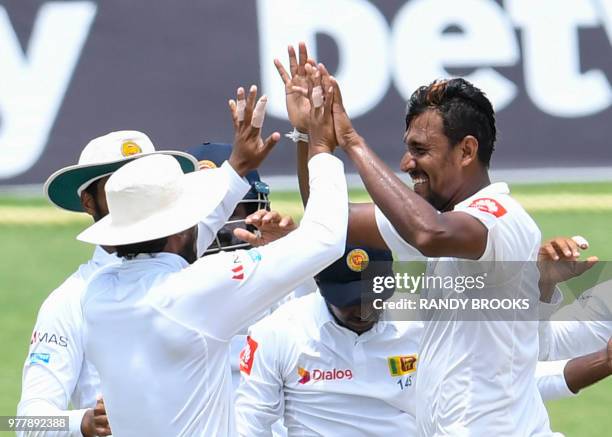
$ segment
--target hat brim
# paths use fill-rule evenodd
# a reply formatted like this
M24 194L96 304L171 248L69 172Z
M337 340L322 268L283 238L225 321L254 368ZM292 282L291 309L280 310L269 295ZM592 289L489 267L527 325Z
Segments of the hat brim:
M77 191L82 185L105 174L113 173L124 165L134 160L147 156L158 154L164 154L174 156L181 166L184 173L189 173L194 171L199 168L197 162L193 156L187 153L178 151L158 151L154 152L138 154L118 160L97 164L72 165L59 170L52 174L47 180L44 185L44 190L45 194L54 205L66 210L76 212L84 212L81 203L80 196Z
M117 246L131 244L153 240L169 236L181 232L194 226L216 209L226 195L229 185L226 173L219 169L212 169L183 175L181 182L183 186L181 194L177 200L170 206L150 216L131 223L117 223L113 220L112 211L105 217L80 233L77 237L78 240L89 243L106 246Z

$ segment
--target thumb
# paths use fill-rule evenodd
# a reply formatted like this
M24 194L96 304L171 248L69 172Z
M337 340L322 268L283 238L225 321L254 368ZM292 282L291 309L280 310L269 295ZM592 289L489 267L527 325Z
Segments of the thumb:
M233 232L236 237L243 241L244 241L252 246L257 246L261 244L260 238L255 234L244 229L240 228L236 228Z
M276 132L274 132L264 141L263 148L264 152L264 156L267 156L275 145L277 144L280 139L280 133Z
M591 268L598 262L598 258L594 256L593 257L589 257L586 261L578 262L576 266L576 270L577 276L581 275Z

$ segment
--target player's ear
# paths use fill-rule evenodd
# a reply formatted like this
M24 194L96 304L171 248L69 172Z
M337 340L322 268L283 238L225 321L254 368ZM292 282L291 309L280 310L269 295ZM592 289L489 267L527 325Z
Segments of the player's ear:
M84 189L81 193L80 198L83 209L86 213L93 217L95 217L97 209L96 206L96 201L93 195Z
M462 167L466 167L478 160L478 148L479 146L478 141L473 135L468 135L463 138L458 146L460 154L460 161Z

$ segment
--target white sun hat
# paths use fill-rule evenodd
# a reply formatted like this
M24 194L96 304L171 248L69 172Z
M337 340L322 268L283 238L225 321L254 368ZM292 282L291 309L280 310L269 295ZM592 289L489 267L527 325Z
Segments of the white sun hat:
M184 174L177 160L168 155L158 154L141 158L128 163L119 169L109 178L105 188L109 214L77 236L78 240L99 245L112 246L124 245L148 241L172 235L194 226L214 210L224 198L229 186L226 173L220 169L212 169Z
M178 151L156 151L155 147L147 135L137 131L116 131L94 139L87 144L81 153L78 164L65 167L52 174L45 183L44 191L50 201L59 207L70 211L83 212L80 197L82 191L96 180L109 175L127 163L137 158L153 154L168 154L173 156L179 161L184 172L190 172L198 169L197 161L187 153Z

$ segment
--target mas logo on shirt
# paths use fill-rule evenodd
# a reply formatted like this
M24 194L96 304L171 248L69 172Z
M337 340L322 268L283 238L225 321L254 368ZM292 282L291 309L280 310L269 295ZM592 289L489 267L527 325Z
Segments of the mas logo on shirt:
M29 357L30 361L30 364L49 364L50 358L50 354L48 353L31 353Z
M250 375L252 368L254 360L255 353L259 344L249 336L247 338L247 343L241 352L239 357L240 361L240 371Z
M392 377L393 376L401 376L409 374L415 372L417 368L417 363L418 357L416 353L411 355L396 356L388 357L388 366Z
M319 369L315 369L311 371L307 370L302 367L298 367L298 372L297 372L300 377L298 381L299 384L305 384L309 382L326 381L345 380L349 380L353 379L353 374L351 369L338 369L334 368L329 370Z
M30 344L32 345L38 343L55 344L62 347L68 347L68 341L67 337L58 335L54 334L56 333L51 333L39 331L33 331Z
M471 208L475 208L483 212L493 215L498 218L501 217L507 213L507 211L499 202L494 199L490 198L480 198L473 201L469 206Z

